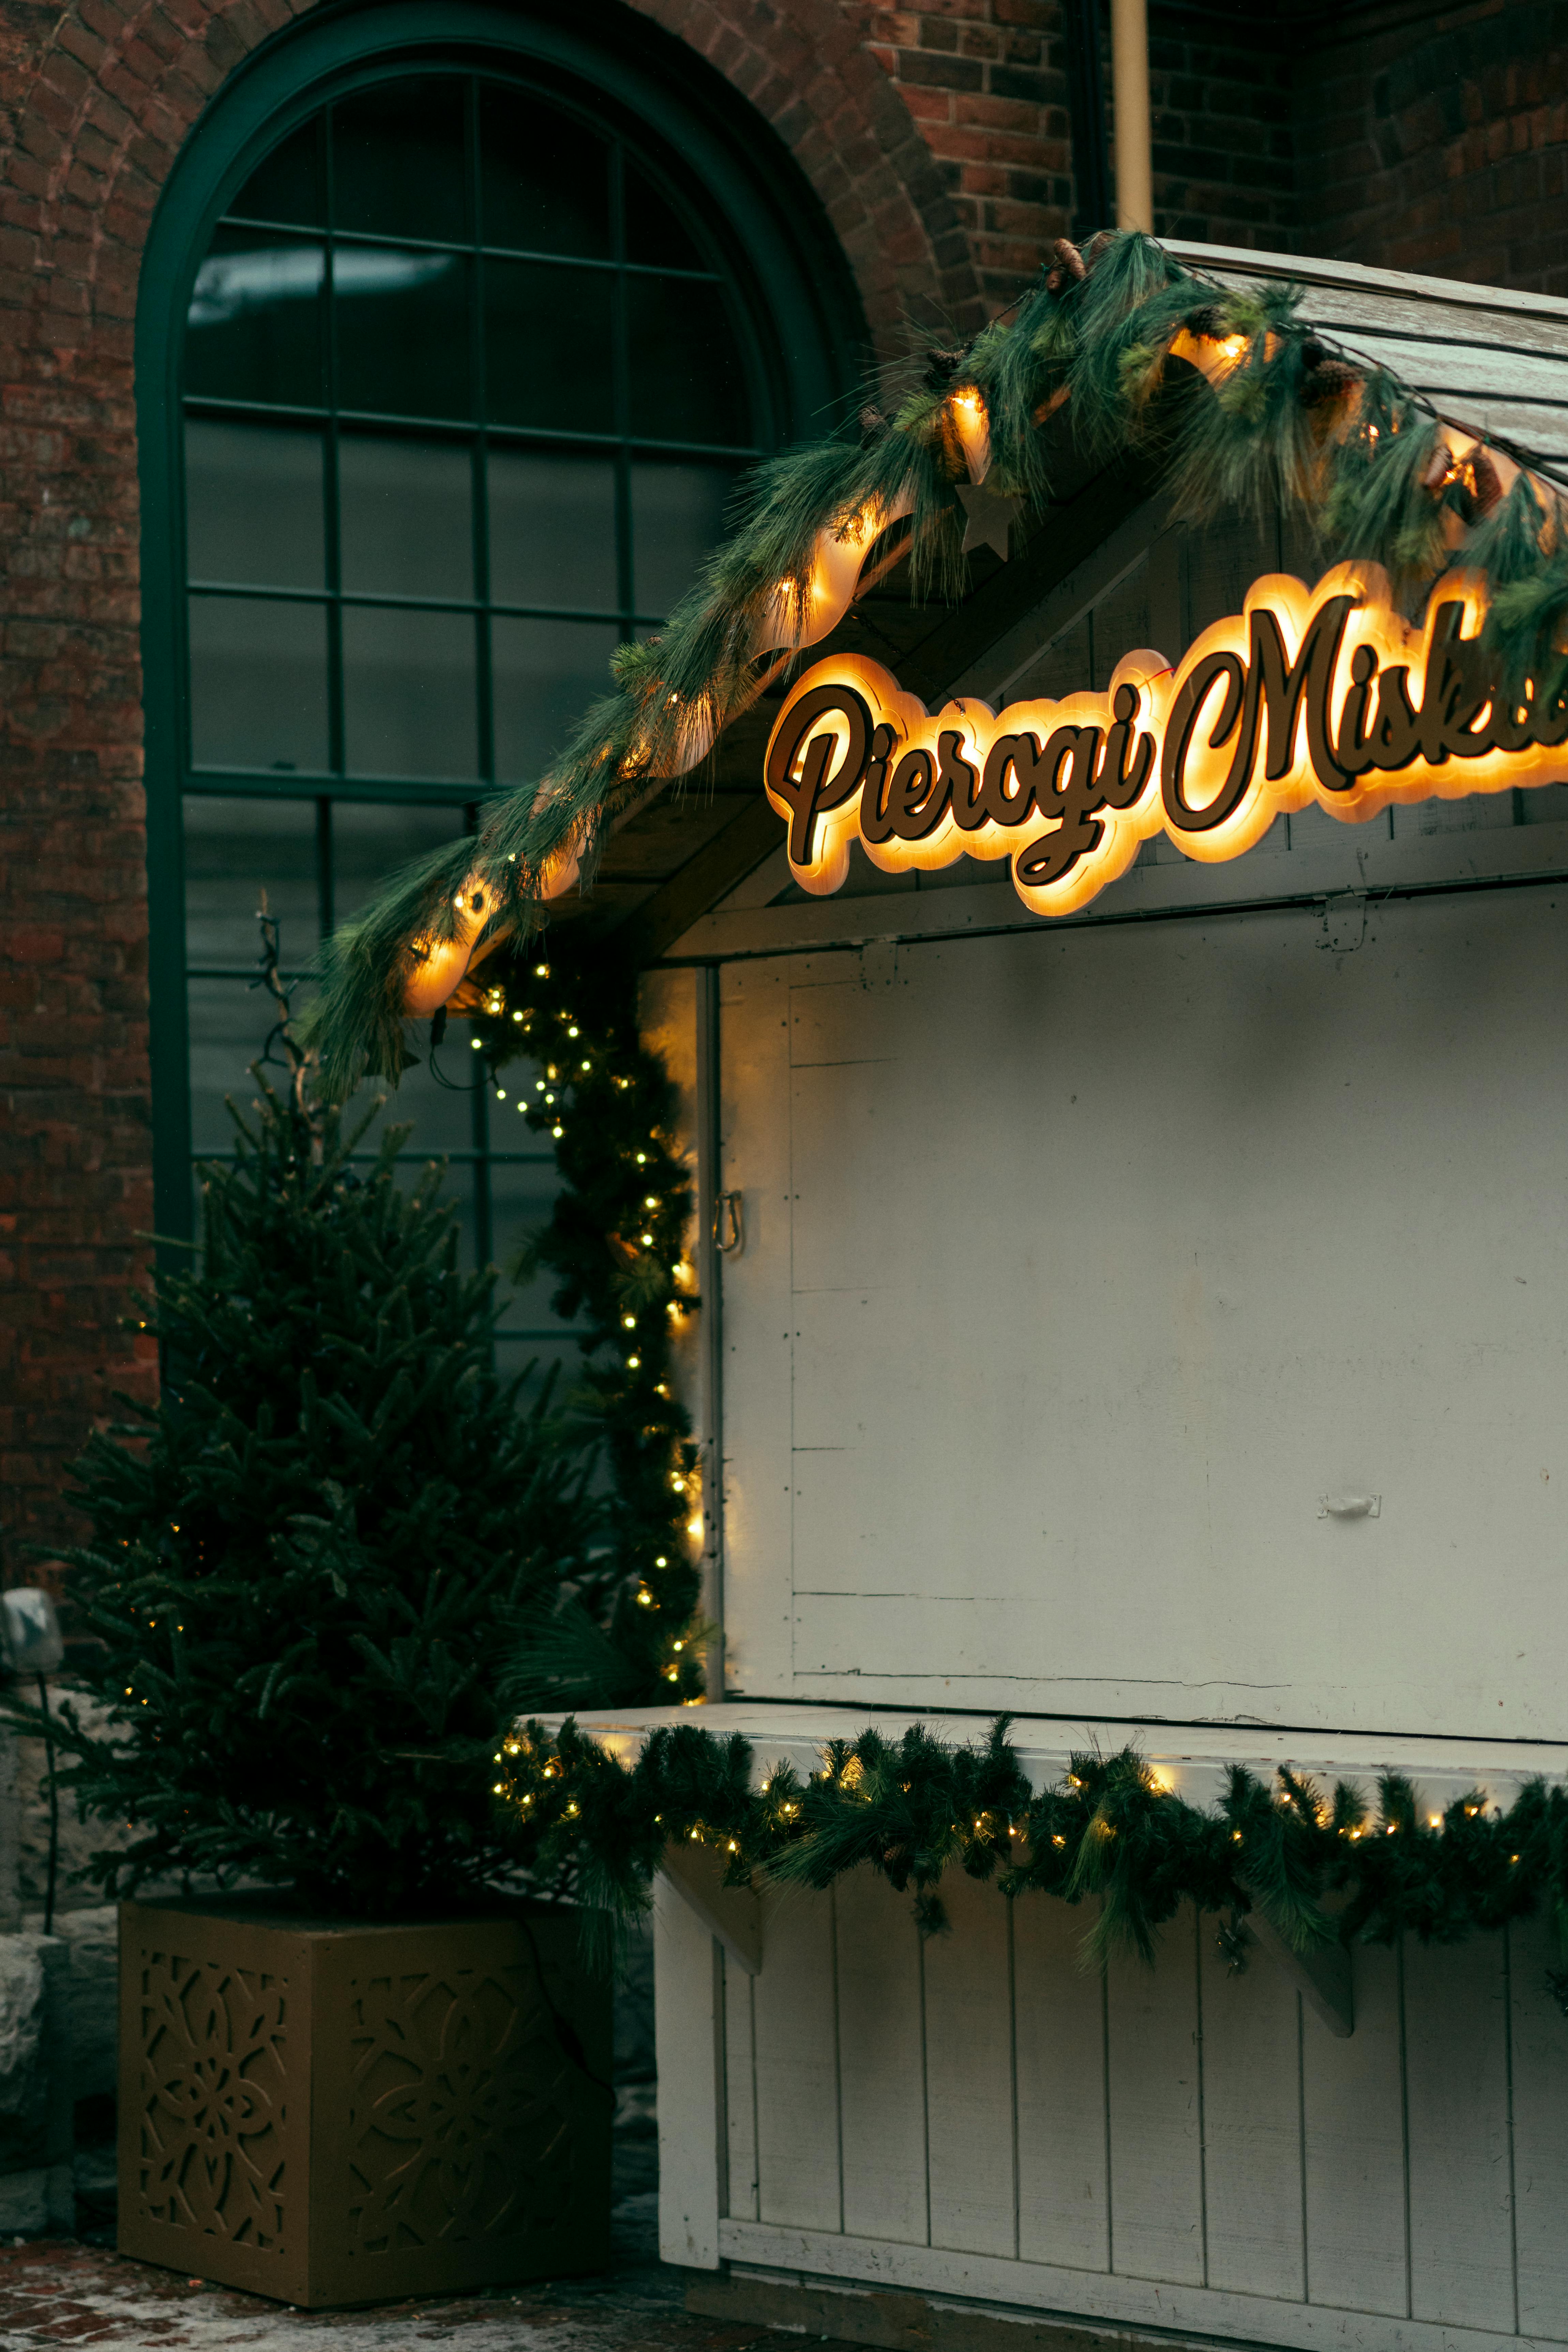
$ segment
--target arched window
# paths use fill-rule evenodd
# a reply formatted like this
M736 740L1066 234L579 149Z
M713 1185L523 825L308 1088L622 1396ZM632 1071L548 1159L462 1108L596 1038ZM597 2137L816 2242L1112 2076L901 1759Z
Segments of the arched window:
M595 693L618 641L656 629L714 541L735 474L791 434L815 425L850 374L787 168L709 91L680 90L628 11L626 55L450 3L361 14L267 52L192 142L155 226L138 327L147 544L147 677L155 1087L161 1230L189 1223L191 1161L231 1148L224 1096L238 1091L269 1023L254 982L259 889L281 920L284 958L305 987L316 942L403 860L471 825L485 793L533 780ZM451 1072L411 1072L393 1114L415 1121L407 1155L462 1162L473 1255L502 1263L546 1211L554 1179L549 1154L491 1145L485 1097L450 1053ZM539 1301L512 1301L509 1329L534 1347L549 1328Z

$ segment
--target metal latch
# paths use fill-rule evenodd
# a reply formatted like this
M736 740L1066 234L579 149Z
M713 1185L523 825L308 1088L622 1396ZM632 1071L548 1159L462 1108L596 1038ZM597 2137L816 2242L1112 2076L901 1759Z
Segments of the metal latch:
M740 1190L719 1192L714 1202L712 1234L716 1247L721 1255L740 1255L744 1247L743 1217L743 1196Z

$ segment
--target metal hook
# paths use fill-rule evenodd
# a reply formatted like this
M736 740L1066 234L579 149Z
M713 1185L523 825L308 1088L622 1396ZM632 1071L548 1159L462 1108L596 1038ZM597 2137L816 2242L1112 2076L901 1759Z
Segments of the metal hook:
M712 1233L715 1244L721 1255L740 1255L744 1246L742 1193L739 1190L721 1192L715 1197ZM728 1238L723 1238L727 1227Z

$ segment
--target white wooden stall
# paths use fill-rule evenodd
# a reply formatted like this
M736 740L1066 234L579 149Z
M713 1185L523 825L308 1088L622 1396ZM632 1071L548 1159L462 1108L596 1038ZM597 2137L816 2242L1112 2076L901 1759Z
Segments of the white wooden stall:
M1162 842L1079 918L1037 922L994 868L890 879L859 858L838 897L803 899L779 854L693 925L649 986L650 1027L678 1039L702 989L718 990L716 1132L702 1185L742 1195L744 1247L722 1264L721 1375L701 1403L721 1456L725 1698L704 1719L747 1730L759 1767L869 1722L930 1721L962 1738L1006 1707L1037 1780L1060 1773L1072 1746L1137 1744L1200 1800L1230 1759L1358 1779L1405 1769L1436 1809L1477 1781L1502 1804L1529 1773L1568 1771L1563 1674L1568 1503L1568 783L1399 810L1356 827L1309 811L1230 866L1192 866ZM759 2281L887 2288L977 2307L1258 2344L1419 2352L1568 2342L1568 2021L1548 1990L1542 1923L1447 1948L1357 1948L1342 2009L1261 1948L1232 1976L1208 1923L1188 1911L1166 1929L1157 1967L1079 1968L1081 1913L958 1880L944 1888L952 1932L921 1945L907 1901L865 1873L824 1896L763 1895L751 1945L661 1881L658 1924L663 2251L669 2261ZM1131 517L952 684L994 702L1102 683L1121 653L1150 643L1171 654L1297 550L1289 525L1178 532L1156 501ZM1568 304L1319 266L1198 254L1221 271L1304 276L1308 314L1405 369L1454 419L1514 435L1544 463L1568 458ZM607 1738L635 1744L646 1717L604 1719Z

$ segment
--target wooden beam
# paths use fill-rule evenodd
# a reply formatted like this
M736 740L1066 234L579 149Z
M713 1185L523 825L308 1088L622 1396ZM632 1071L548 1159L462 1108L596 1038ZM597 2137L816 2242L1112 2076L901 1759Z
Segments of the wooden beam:
M1288 1978L1307 2004L1338 2039L1353 2035L1354 2020L1352 1969L1349 1950L1338 1942L1304 1954L1294 1951L1258 1907L1246 1916L1246 1925L1259 1948Z
M763 1934L761 1905L753 1887L725 1885L721 1858L704 1843L671 1840L666 1848L660 1869L689 1908L742 1969L753 1977L761 1973L763 1962Z
M728 2210L723 1958L720 1947L679 1893L674 1880L661 1874L654 1887L654 1991L658 2097L658 2236L661 2259L692 2271L719 2269L719 2219Z
M759 776L755 796L746 801L736 816L645 902L626 923L622 936L639 966L657 961L681 935L759 866L776 847L783 835L780 821L763 794Z
M1157 469L1151 464L1120 458L1069 500L1046 509L1022 552L994 572L957 606L944 614L930 635L902 658L899 682L930 704L1015 625L1151 495L1156 486Z

